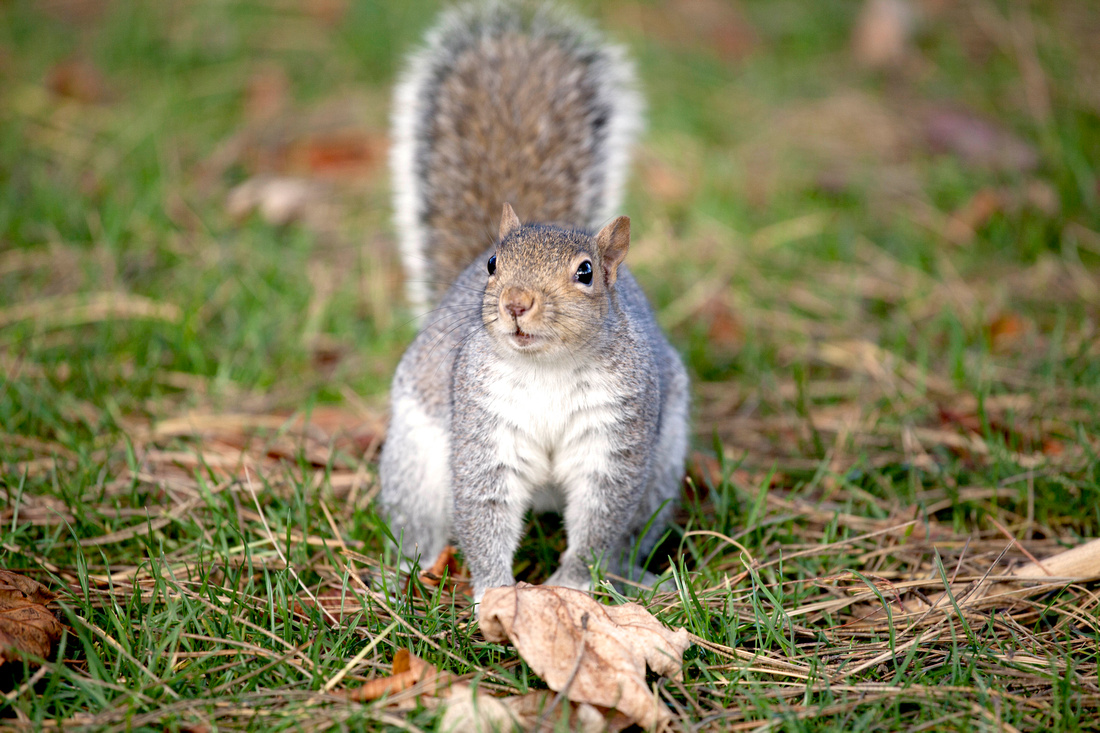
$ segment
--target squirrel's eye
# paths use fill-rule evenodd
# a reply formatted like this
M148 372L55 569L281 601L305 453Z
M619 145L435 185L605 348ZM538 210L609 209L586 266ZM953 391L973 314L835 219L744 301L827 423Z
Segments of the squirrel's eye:
M579 282L585 285L590 285L592 281L592 266L590 260L586 260L581 263L576 272L574 277L575 281Z
M487 265L488 275L492 275L495 273L496 265L496 256L494 255L489 258Z

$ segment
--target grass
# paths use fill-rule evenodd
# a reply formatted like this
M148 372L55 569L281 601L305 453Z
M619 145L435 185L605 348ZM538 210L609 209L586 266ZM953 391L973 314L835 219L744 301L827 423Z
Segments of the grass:
M703 21L659 3L584 5L632 46L645 82L651 118L626 206L636 232L630 260L694 374L697 463L680 521L656 562L675 569L675 587L644 599L663 621L696 634L682 683L657 683L682 730L1097 730L1100 705L1100 624L1095 585L1071 585L1008 601L980 583L1097 535L1100 528L1100 187L1100 92L1094 43L1100 16L1090 2L929 4L911 55L898 69L871 72L852 60L848 41L858 2L694 4ZM366 590L359 578L385 576L384 526L371 507L389 376L414 330L401 302L383 161L389 87L399 59L435 12L436 3L6 2L0 9L0 565L50 584L68 630L54 659L0 678L0 723L13 726L111 729L433 729L438 713L405 697L350 705L327 687L381 676L399 647L497 691L525 691L542 685L512 650L481 639L464 597L430 589L388 596ZM327 205L286 226L228 212L232 186L261 174L300 174L324 187ZM928 146L928 127L947 109L990 121L1003 152L1022 142L1035 161L976 160ZM534 526L516 565L521 578L544 579L565 539L553 522Z

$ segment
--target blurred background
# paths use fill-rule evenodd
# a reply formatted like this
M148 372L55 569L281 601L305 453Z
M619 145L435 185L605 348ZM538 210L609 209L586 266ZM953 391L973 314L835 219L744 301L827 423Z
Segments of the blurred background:
M884 501L914 502L922 488L987 483L1050 465L1049 507L1021 488L1011 501L1026 520L1093 532L1099 523L1096 466L1100 380L1100 7L1089 0L1037 2L990 0L617 0L576 3L636 58L650 111L624 206L636 234L629 259L695 377L698 439L748 470L779 467L778 484L825 493L852 486ZM167 447L206 431L231 433L312 414L321 445L336 432L352 435L341 465L353 472L380 440L388 381L413 328L394 251L386 159L391 84L401 61L438 11L438 2L4 0L0 6L0 417L9 481L25 473L48 493L50 456L102 454L85 467L93 473L129 440ZM715 475L718 463L700 455L697 476Z

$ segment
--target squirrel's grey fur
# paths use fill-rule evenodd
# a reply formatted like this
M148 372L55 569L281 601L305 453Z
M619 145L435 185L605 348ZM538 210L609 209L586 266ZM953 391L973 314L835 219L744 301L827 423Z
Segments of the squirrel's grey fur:
M445 14L403 76L396 93L394 169L398 225L413 301L434 305L398 367L391 391L391 423L380 461L381 505L405 553L430 563L450 540L457 539L470 569L477 601L488 587L513 583L512 562L527 509L562 511L569 545L549 583L588 589L590 561L607 562L615 572L631 572L624 553L636 539L643 559L663 532L678 496L688 438L688 380L680 359L660 331L646 299L622 261L629 243L629 220L620 216L595 234L583 227L596 227L616 208L633 138L640 128L640 103L630 66L621 53L579 22L543 5L500 1L463 6ZM525 219L550 223L522 225L506 202L514 203ZM498 226L499 241L485 249Z

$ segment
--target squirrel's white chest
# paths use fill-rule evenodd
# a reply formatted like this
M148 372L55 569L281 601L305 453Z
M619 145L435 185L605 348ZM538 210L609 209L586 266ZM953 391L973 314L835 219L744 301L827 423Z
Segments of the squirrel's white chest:
M606 465L606 455L616 447L613 425L617 422L616 406L622 398L606 375L594 370L567 368L519 368L505 364L496 366L490 385L490 408L496 418L495 439L499 460L512 469L514 490L535 497L537 509L554 508L547 505L546 491L559 496L549 504L560 504L560 500Z

